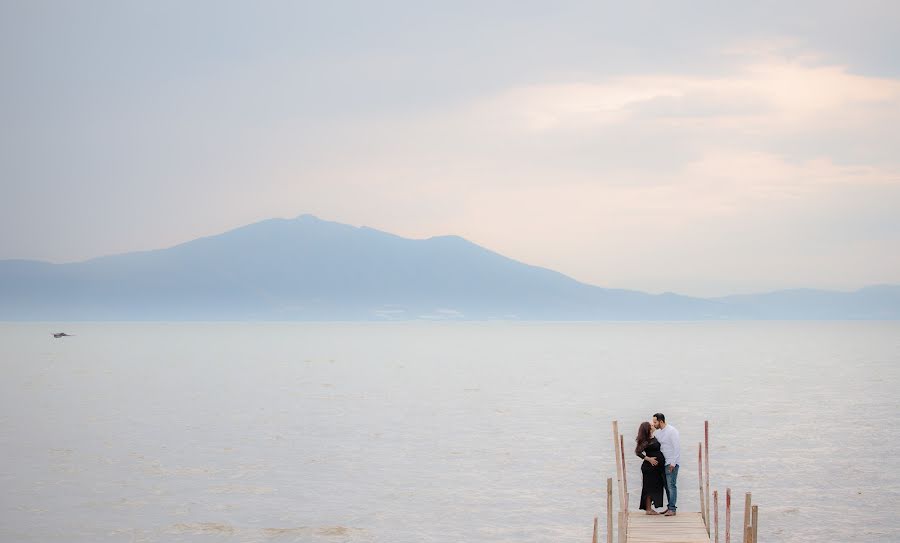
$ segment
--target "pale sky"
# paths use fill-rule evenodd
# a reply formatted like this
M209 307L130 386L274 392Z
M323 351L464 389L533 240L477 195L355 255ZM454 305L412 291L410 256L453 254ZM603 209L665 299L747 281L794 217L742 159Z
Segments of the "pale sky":
M0 257L69 262L115 253L161 248L261 220L310 213L327 220L370 226L414 239L453 233L508 256L602 286L707 296L801 287L848 290L900 280L900 2L866 2L465 2L161 2L0 0Z

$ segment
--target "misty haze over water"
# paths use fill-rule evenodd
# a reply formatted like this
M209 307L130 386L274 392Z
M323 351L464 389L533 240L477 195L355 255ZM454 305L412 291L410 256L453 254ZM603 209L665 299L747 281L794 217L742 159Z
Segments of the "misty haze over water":
M897 541L900 526L890 508L900 493L900 475L889 458L900 442L889 421L900 405L900 322L560 323L413 323L300 323L138 323L0 324L0 403L0 486L0 540L53 542L134 541L332 541L365 542L482 541L587 541L594 515L605 516L605 478L615 476L609 423L618 418L628 448L638 424L659 410L681 431L683 445L679 500L682 510L698 510L696 452L705 418L710 420L712 489L732 488L739 503L747 490L760 508L760 541ZM627 453L629 487L634 497L640 489L639 460ZM51 339L57 328L75 334L72 338Z

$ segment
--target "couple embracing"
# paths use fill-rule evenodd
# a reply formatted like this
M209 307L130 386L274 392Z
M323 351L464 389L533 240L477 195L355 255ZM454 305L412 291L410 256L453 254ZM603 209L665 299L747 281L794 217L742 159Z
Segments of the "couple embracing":
M680 435L675 427L666 423L665 414L655 413L650 422L643 422L638 429L635 452L643 461L641 467L643 482L639 509L645 510L648 515L664 514L666 516L676 516L677 479L680 457ZM663 491L667 496L667 509L663 512L657 512L653 507L663 507Z

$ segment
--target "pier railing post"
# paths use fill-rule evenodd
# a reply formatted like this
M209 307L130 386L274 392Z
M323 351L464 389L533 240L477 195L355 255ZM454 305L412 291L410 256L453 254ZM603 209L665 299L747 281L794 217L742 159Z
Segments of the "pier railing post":
M613 421L612 425L615 453L619 501L619 511L623 511L626 503L625 496L625 492L623 484L623 474L624 466L622 465L623 457L620 450L620 444L618 426L618 421Z
M627 539L627 533L626 535L627 525L627 514L623 511L619 511L618 516L618 543L626 543Z
M715 534L714 543L719 543L719 519L718 496L718 492L717 490L712 493L713 500L714 522L714 532Z
M607 540L606 538L607 543L613 543L613 521L612 488L612 478L608 478L607 481Z
M622 456L623 484L625 500L624 503L624 511L628 512L629 508L629 500L627 482L627 470L625 461L624 446L624 440L623 435L619 435L620 452Z
M598 517L596 516L594 517L593 526L593 530L592 543L599 543L598 540Z
M704 447L705 455L704 459L705 469L705 488L706 508L707 530L707 534L710 535L709 511L710 507L710 481L709 458L710 451L709 446L709 420L704 421Z
M726 487L726 495L725 518L725 543L730 543L731 521L731 489Z
M704 523L704 526L707 530L707 534L709 531L709 525L706 506L704 499L703 456L703 444L698 442L698 468L699 490L701 517Z
M758 531L758 506L754 505L752 507L752 538L751 543L757 543Z
M751 523L751 502L752 500L750 491L745 494L745 499L744 518L742 530L742 535L745 543L750 543L751 537L748 537L749 530Z

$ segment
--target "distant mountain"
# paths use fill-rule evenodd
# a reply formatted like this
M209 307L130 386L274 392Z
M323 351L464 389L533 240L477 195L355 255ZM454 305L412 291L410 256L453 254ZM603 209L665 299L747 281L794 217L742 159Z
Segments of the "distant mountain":
M729 297L709 300L671 294L653 295L630 290L607 289L581 283L554 271L518 262L452 235L415 241L365 227L357 228L304 215L292 220L272 219L166 249L104 257L78 263L54 264L31 261L0 260L0 320L371 320L438 319L613 320L665 320L743 318L900 318L897 287L876 287L849 294L807 291Z
M879 285L867 287L853 292L841 292L807 289L793 289L760 294L727 296L713 299L732 308L735 314L739 314L748 319L775 319L840 320L857 320L864 319L895 320L900 319L900 285Z

